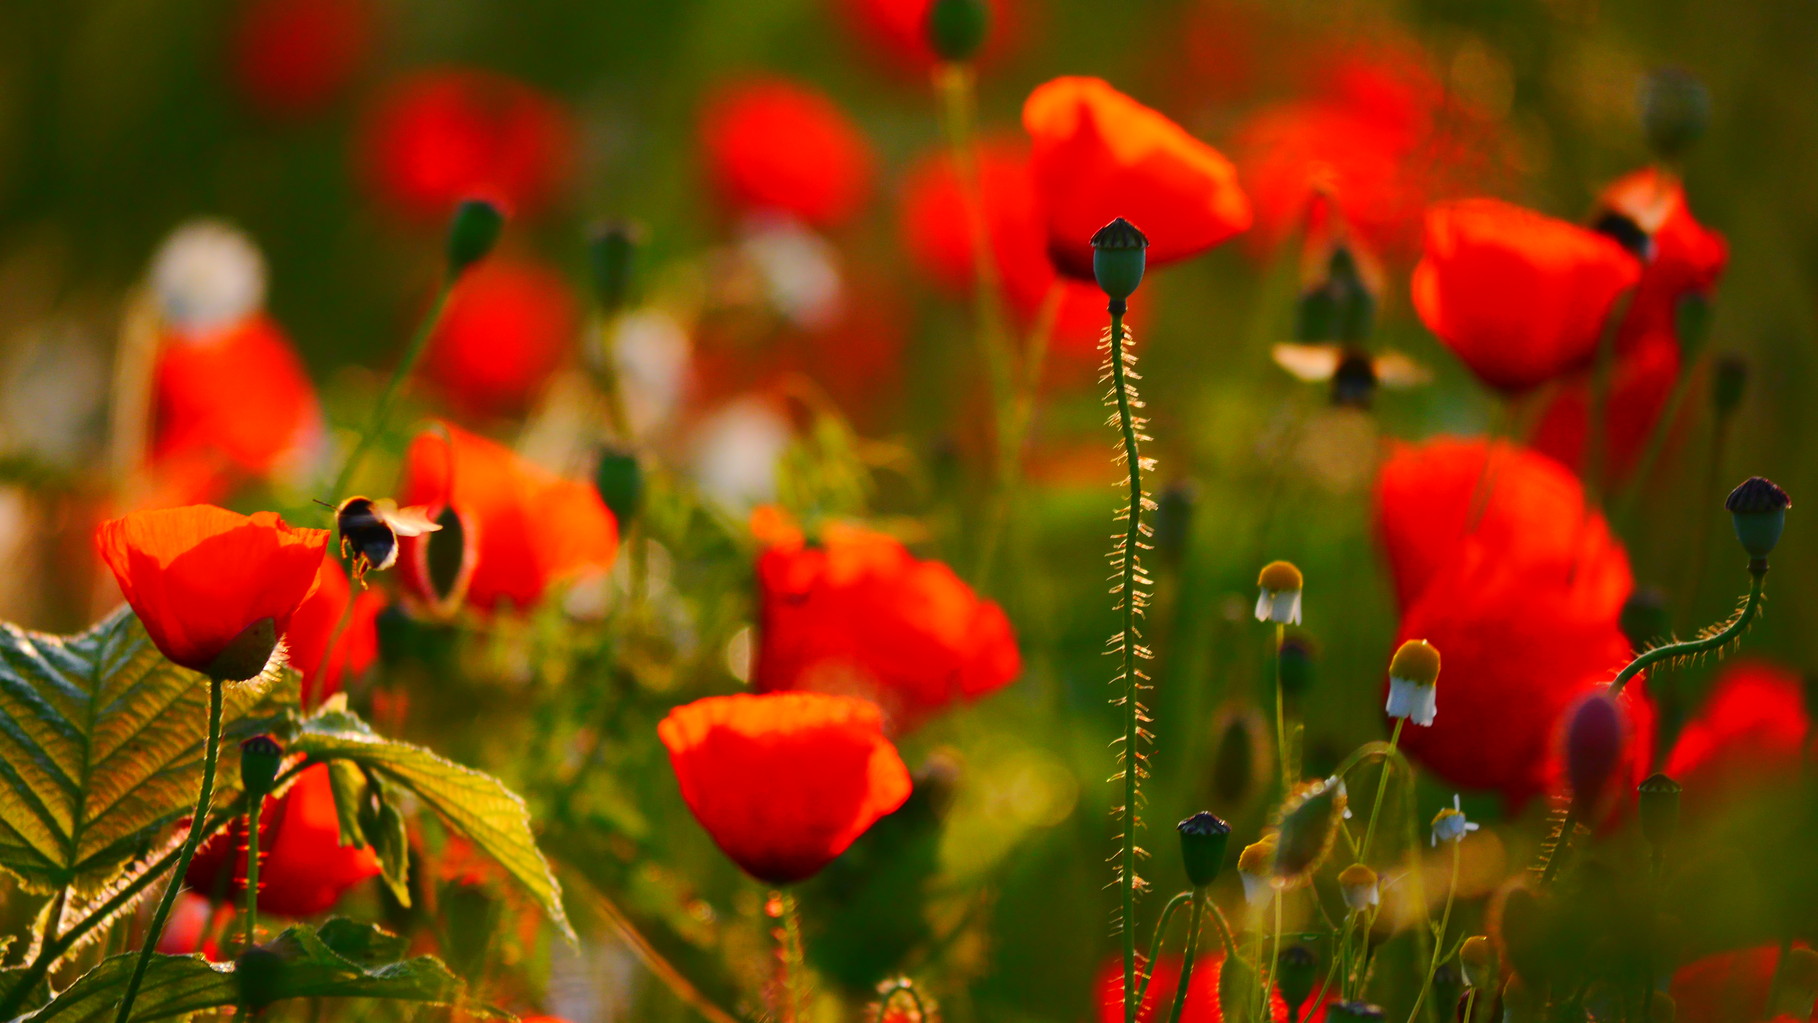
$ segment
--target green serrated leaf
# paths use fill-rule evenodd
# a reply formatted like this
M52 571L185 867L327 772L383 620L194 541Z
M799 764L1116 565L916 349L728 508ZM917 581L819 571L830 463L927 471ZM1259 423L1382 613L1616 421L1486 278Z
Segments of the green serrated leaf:
M0 868L17 877L25 889L43 893L68 885L78 899L88 898L116 879L129 862L149 856L167 841L169 829L192 810L202 772L208 697L206 678L163 659L129 609L123 607L77 636L52 636L0 622ZM237 796L238 740L267 729L297 700L295 673L283 672L228 687L224 706L225 736L217 800L224 802Z
M353 761L339 760L328 763L328 770L339 826L339 844L348 847L363 847L371 844L361 821L361 808L367 800L367 784L364 772Z
M260 973L261 995L270 1001L307 997L354 997L448 1004L459 1002L463 986L438 959L426 956L397 961L404 948L403 940L367 925L336 918L316 928L290 927L265 947L276 965ZM152 960L133 1010L134 1021L165 1019L237 1004L243 995L234 963L211 963L199 955L156 955ZM103 1023L112 1019L137 953L130 953L106 959L43 1007L24 1017L18 1023ZM466 1010L499 1017L503 1013L467 1004Z
M524 801L490 775L453 763L424 748L378 736L363 720L349 712L328 709L300 722L288 748L321 760L350 760L387 781L403 786L436 811L451 829L464 836L495 861L532 895L557 927L572 941L577 939L563 907L560 885L537 846Z
M405 816L388 801L380 805L375 839L375 850L381 865L382 876L388 888L400 904L408 909L411 905L408 883L409 848Z

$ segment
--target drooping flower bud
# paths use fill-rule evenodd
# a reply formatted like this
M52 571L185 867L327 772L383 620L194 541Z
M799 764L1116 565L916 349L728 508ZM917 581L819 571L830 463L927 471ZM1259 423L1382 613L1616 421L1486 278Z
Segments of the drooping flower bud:
M636 454L622 449L610 448L602 452L595 474L595 488L613 516L622 537L642 507L644 481L641 467Z
M1453 842L1462 840L1465 835L1480 828L1479 824L1469 821L1462 811L1460 797L1455 792L1453 806L1449 808L1442 808L1436 815L1431 823L1431 844L1435 847L1442 842Z
M1148 238L1134 225L1120 216L1095 232L1090 240L1094 251L1093 270L1096 282L1111 301L1113 309L1121 311L1124 303L1140 284L1145 270Z
M1300 784L1283 805L1272 869L1275 886L1285 888L1302 883L1324 862L1336 841L1338 830L1347 811L1347 798L1343 781L1336 777Z
M1255 610L1257 621L1299 625L1301 621L1301 600L1303 585L1303 575L1293 563L1278 559L1264 566L1258 577L1259 595Z
M624 309L630 298L633 276L633 266L639 241L637 228L629 224L615 223L601 228L594 236L589 247L589 270L596 298L604 314L611 316Z
M1317 960L1313 952L1303 944L1294 944L1283 949L1277 958L1276 978L1278 987L1287 1006L1290 1020L1299 1019L1301 1008L1311 995L1318 978Z
M1272 870L1278 841L1276 834L1268 834L1243 849L1238 860L1238 867L1246 901L1251 907L1266 904L1273 896Z
M446 254L450 275L457 276L473 264L486 257L497 242L503 227L503 214L497 206L483 199L469 199L460 204L451 220L446 246Z
M1494 989L1498 978L1493 947L1487 936L1477 935L1467 939L1460 948L1459 959L1464 981L1470 987L1482 990Z
M1218 972L1218 1003L1223 1020L1244 1020L1255 1002L1258 983L1254 968L1248 960L1239 955L1223 959Z
M250 797L260 797L270 792L283 760L283 748L269 735L260 734L246 739L240 745L241 754L240 765L241 787Z
M1739 407L1745 394L1748 377L1748 362L1741 354L1727 353L1716 358L1712 367L1711 398L1713 409L1718 417L1727 417Z
M1734 489L1726 501L1725 508L1731 512L1736 537L1753 559L1765 559L1777 545L1784 528L1786 513L1792 502L1784 490L1764 477L1750 477Z
M1582 698L1568 716L1565 743L1566 778L1570 789L1572 813L1581 820L1590 819L1619 764L1625 736L1625 725L1621 711L1613 700L1600 691Z
M984 0L935 0L928 8L925 27L929 46L941 60L948 62L964 62L973 58L984 42L989 30L991 12Z
M1364 912L1380 904L1380 889L1378 874L1365 864L1355 863L1340 872L1338 881L1344 902L1352 912Z
M1644 837L1657 852L1665 848L1673 838L1678 828L1682 787L1673 779L1664 774L1657 773L1644 780L1638 787L1638 815Z
M1523 878L1517 877L1500 888L1492 900L1489 914L1490 934L1494 942L1497 961L1506 965L1518 975L1543 984L1548 978L1552 947L1549 923L1550 905Z
M1643 79L1640 97L1642 123L1649 146L1662 158L1672 159L1682 155L1703 136L1710 120L1711 99L1707 88L1695 77L1682 69L1668 68L1654 71Z
M1203 888L1213 882L1221 871L1224 857L1227 851L1231 829L1227 822L1207 811L1201 811L1179 822L1177 829L1180 835L1182 860L1189 881L1196 888Z
M1389 669L1390 681L1386 712L1391 718L1404 718L1419 726L1430 726L1436 716L1436 684L1441 662L1439 651L1424 639L1412 639L1403 643L1393 656Z

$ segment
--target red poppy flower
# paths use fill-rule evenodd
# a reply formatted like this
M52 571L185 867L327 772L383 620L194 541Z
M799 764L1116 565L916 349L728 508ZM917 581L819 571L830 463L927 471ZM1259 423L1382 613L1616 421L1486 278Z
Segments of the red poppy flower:
M718 846L745 871L764 883L785 884L806 879L826 866L879 819L899 808L911 792L911 778L895 748L883 734L881 710L863 699L815 693L774 693L709 697L674 709L657 727L687 805Z
M1112 219L1124 216L1148 235L1147 265L1153 267L1194 256L1249 228L1252 210L1230 161L1167 118L1093 77L1062 77L1038 86L1025 101L1022 123L1033 141L1032 172L1046 227L1048 254L1061 274L1092 281L1090 236Z
M317 764L302 771L282 796L266 800L260 821L260 912L295 918L315 916L332 908L346 891L381 871L372 849L341 845L338 818L327 764ZM199 847L184 879L189 889L224 902L239 903L245 895L246 824L244 815Z
M370 0L254 0L241 9L231 33L229 54L232 75L244 98L259 111L272 116L301 116L320 110L344 88L370 52L374 33L374 13Z
M1608 319L1620 295L1638 282L1641 264L1615 240L1593 231L1493 199L1473 199L1436 204L1426 212L1424 252L1413 276L1413 302L1422 320L1485 384L1506 392L1521 392L1591 363Z
M1680 376L1681 351L1671 332L1648 334L1619 355L1610 377L1604 412L1603 452L1605 481L1622 481L1635 471ZM1587 435L1593 384L1589 379L1576 379L1565 382L1547 403L1530 440L1533 447L1582 473L1586 470Z
M576 131L569 112L554 99L515 79L482 70L456 69L417 73L392 85L368 116L362 139L361 158L364 175L379 199L407 216L440 224L460 201L476 197L491 199L513 214L528 215L550 204L564 185L572 170Z
M841 19L861 44L899 73L922 77L939 65L940 61L928 42L927 19L934 0L833 0ZM1010 0L985 0L990 13L987 35L977 59L979 63L991 63L1013 46L1017 32L1017 12Z
M506 259L491 259L476 266L463 277L451 298L424 359L423 374L445 391L462 411L477 416L513 415L525 410L573 346L580 317L576 300L562 275L540 264Z
M331 555L325 557L318 572L316 588L293 615L286 641L290 663L302 673L301 705L309 709L340 690L345 676L363 674L378 656L376 619L385 601L377 590L363 589L356 595L339 561ZM328 646L345 613L347 617L332 655L328 657Z
M268 478L302 456L320 440L323 425L317 399L302 363L275 322L265 314L255 314L233 327L204 334L168 335L161 343L156 363L154 389L155 419L152 452L154 471L173 464L209 465L225 476Z
M979 148L980 192L994 266L1010 310L1027 329L1057 288L1060 295L1052 337L1057 351L1097 362L1098 336L1106 324L1106 298L1096 284L1058 275L1048 258L1046 229L1037 204L1026 145L992 140ZM911 258L934 283L955 294L969 294L976 286L973 244L960 180L947 153L939 153L920 161L907 175L900 214L901 228Z
M1220 1023L1223 1018L1218 996L1218 984L1225 956L1211 925L1207 924L1196 960L1181 1018L1182 1023ZM1181 967L1181 957L1165 954L1155 961L1151 980L1137 1015L1138 1023L1157 1023L1167 1017L1175 998ZM1101 1023L1120 1023L1124 1018L1122 958L1114 956L1101 969L1095 984L1095 1002ZM1271 1018L1279 1023L1288 1020L1287 1004L1277 987L1271 994ZM1301 1023L1320 1023L1325 1017L1326 1004L1302 1007Z
M1743 660L1724 668L1698 714L1680 731L1664 772L1685 787L1687 799L1721 799L1725 793L1742 791L1778 780L1790 780L1799 774L1812 724L1805 705L1803 682L1797 673L1767 662Z
M1700 225L1693 217L1680 182L1651 168L1629 174L1606 187L1600 203L1604 211L1622 216L1648 236L1650 247L1622 333L1623 352L1651 333L1675 334L1678 301L1691 293L1707 294L1714 290L1727 264L1728 248L1723 236Z
M466 595L467 603L483 609L535 606L552 583L589 571L609 569L618 546L617 523L590 484L561 477L528 461L502 445L447 424L419 435L409 447L397 498L401 506L424 505L435 509L452 508L460 517L473 560ZM423 545L439 538L435 534L401 539L398 569L407 587L434 603L423 567Z
M1376 490L1376 517L1403 612L1397 640L1423 638L1439 649L1444 662L1433 726L1409 729L1402 736L1407 752L1454 785L1500 791L1512 807L1559 786L1564 775L1559 746L1564 715L1582 696L1607 682L1632 652L1617 620L1633 585L1627 558L1600 515L1587 507L1581 487L1563 466L1523 449L1474 441L1445 440L1397 449L1384 466ZM1654 714L1639 679L1625 688L1620 703L1629 729L1622 764L1638 781L1648 768Z
M171 661L194 670L207 671L251 625L270 618L276 638L286 635L293 614L314 588L330 535L326 530L292 528L273 512L261 512L249 517L212 506L200 505L130 513L103 523L96 531L95 546L155 645Z
M1780 955L1778 946L1768 945L1705 956L1679 968L1672 976L1670 994L1674 1001L1675 1019L1681 1023L1755 1023L1766 1015L1773 978ZM1787 1015L1775 1020L1791 1020Z
M735 210L781 211L822 229L837 226L856 214L870 195L876 160L864 135L827 95L782 78L753 78L722 85L708 99L700 115L699 132L707 176L725 204Z
M813 545L775 509L763 508L753 514L753 530L764 545L756 566L759 595L759 643L753 680L759 691L808 690L861 696L881 706L894 726L908 727L958 701L976 699L1009 684L1021 671L1020 655L1009 622L998 604L979 598L946 564L915 559L895 538L847 524L825 524Z

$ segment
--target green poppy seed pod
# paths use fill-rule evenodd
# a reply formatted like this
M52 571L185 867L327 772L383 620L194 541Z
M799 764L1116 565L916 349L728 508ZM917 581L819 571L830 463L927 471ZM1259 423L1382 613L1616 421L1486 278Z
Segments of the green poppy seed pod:
M460 204L451 220L446 246L446 253L450 275L457 275L488 255L498 240L503 226L503 214L497 206L483 199L469 199Z
M1727 417L1739 407L1745 394L1748 377L1748 363L1744 357L1735 353L1727 353L1714 360L1711 385L1711 398L1713 409L1719 417Z
M1637 789L1638 813L1643 836L1656 851L1663 849L1672 839L1678 828L1682 787L1668 775L1656 773L1641 782Z
M1284 948L1278 957L1276 974L1278 987L1287 1006L1290 1019L1300 1019L1300 1010L1309 998L1318 979L1317 960L1313 952L1304 945L1295 944Z
M991 12L984 0L936 0L929 7L925 22L926 38L931 48L940 59L947 62L963 62L971 60L981 48L988 34Z
M256 945L244 950L236 959L234 975L241 1001L255 1014L286 996L284 980L288 965L282 956L266 947Z
M1358 1000L1334 1003L1328 1009L1325 1017L1328 1023L1382 1023L1386 1018L1385 1010L1373 1004Z
M1154 519L1153 545L1160 560L1169 567L1177 568L1185 562L1190 545L1191 530L1197 499L1197 491L1190 482L1178 482L1164 489L1158 497Z
M1675 331L1681 347L1683 363L1687 365L1701 353L1709 336L1713 309L1709 295L1694 291L1681 296L1675 306Z
M1708 126L1711 113L1711 97L1703 83L1685 70L1669 68L1654 71L1643 79L1640 96L1642 125L1650 148L1662 158L1671 159L1681 156L1702 137Z
M640 463L635 454L621 449L608 449L602 452L595 474L595 487L601 498L613 515L621 536L636 518L642 506L644 491L644 480Z
M1145 270L1148 238L1134 225L1120 216L1095 232L1090 241L1094 250L1093 267L1096 282L1111 301L1113 310L1121 312L1125 301L1139 286Z
M1753 559L1764 560L1773 551L1781 536L1790 499L1784 490L1764 477L1752 477L1735 488L1726 500L1725 507L1731 512L1736 538Z
M638 232L631 224L615 223L603 227L594 234L589 246L589 269L596 298L604 312L611 315L623 310L630 296L635 257L638 246Z
M1310 635L1298 631L1284 635L1279 651L1281 688L1288 698L1299 698L1311 690L1314 682L1315 664L1318 654L1317 645Z
M1219 874L1228 849L1231 828L1224 820L1207 811L1201 811L1179 822L1177 827L1180 837L1183 866L1191 884L1196 888L1203 888L1211 884Z
M1657 587L1648 586L1637 588L1625 603L1619 615L1619 627L1633 650L1643 650L1655 641L1667 636L1671 629L1670 616L1666 594Z
M241 787L249 796L256 797L263 796L271 791L283 758L283 749L271 736L262 734L244 740L240 745L241 754L240 763Z

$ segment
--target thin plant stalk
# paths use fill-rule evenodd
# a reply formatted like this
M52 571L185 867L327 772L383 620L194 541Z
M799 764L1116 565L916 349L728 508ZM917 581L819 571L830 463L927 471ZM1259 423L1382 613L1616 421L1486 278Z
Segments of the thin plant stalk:
M1137 998L1139 1006L1146 998L1147 990L1153 978L1154 965L1159 955L1166 929L1176 911L1181 905L1194 898L1196 893L1192 891L1184 891L1176 894L1164 907L1153 933L1148 953L1140 973Z
M1280 764L1282 789L1284 796L1293 788L1293 777L1288 746L1284 696L1282 681L1282 652L1285 639L1285 624L1276 622L1274 632L1274 690L1276 734Z
M1424 980L1409 1018L1409 1023L1417 1021L1431 989L1434 977L1441 960L1451 913L1454 903L1460 869L1463 838L1452 839L1451 868L1446 897L1438 930L1435 939L1433 951Z
M154 914L152 922L119 1006L115 1023L127 1023L150 961L207 823L215 779L223 715L223 681L210 678L210 705L202 782L190 827L169 882Z
M1180 1023L1185 1006L1195 962L1200 933L1204 902L1209 896L1201 889L1192 894L1188 928L1188 937L1174 999L1168 1023Z
M333 499L337 501L344 496L364 456L378 437L384 432L394 404L423 354L444 314L457 278L450 276L443 282L430 307L408 342L403 356L374 405L372 414L336 478L333 487Z
M1357 859L1358 863L1365 863L1374 836L1388 781L1398 747L1399 738L1407 718L1397 718L1388 746L1388 752L1384 755L1378 785L1364 839L1359 849Z
M257 943L258 902L260 857L260 827L265 797L261 792L248 810L248 836L246 876L246 915L244 947L250 949Z

